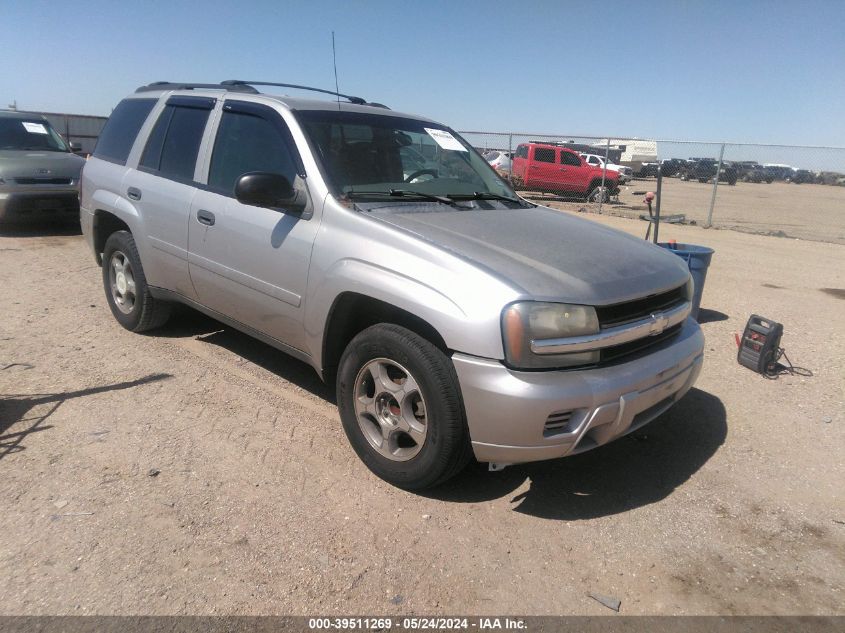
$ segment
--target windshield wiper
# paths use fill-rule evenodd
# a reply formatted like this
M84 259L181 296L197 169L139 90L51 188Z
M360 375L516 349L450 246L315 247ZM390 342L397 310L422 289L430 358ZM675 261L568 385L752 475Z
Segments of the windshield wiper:
M417 197L438 202L459 208L466 208L459 204L454 200L448 197L410 190L398 189L391 189L388 191L351 191L347 192L346 196L351 199L355 197L364 197L370 195L385 195L393 197Z
M462 198L477 200L483 200L487 199L492 200L497 200L511 202L519 204L524 204L523 200L490 192L475 192L472 194L446 194L451 198L457 199Z

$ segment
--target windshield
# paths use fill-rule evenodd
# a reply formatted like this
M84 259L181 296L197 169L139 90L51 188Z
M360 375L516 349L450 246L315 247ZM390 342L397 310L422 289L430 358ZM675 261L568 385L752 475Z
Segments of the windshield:
M335 193L341 196L353 194L359 199L370 193L375 197L399 190L412 199L417 192L422 197L434 195L456 197L503 196L509 198L517 198L509 186L496 174L479 154L453 131L433 123L395 116L325 110L321 111L300 111L296 114L311 142Z
M29 120L25 119L0 117L0 150L22 150L55 151L64 152L69 151L63 140L45 120L37 118Z

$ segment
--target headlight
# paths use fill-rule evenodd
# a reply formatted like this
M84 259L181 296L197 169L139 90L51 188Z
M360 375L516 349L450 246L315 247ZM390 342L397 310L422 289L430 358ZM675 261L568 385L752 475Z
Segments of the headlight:
M598 333L600 329L595 309L590 306L536 302L520 302L506 307L502 314L502 326L505 356L508 365L522 369L537 369L559 367L569 367L596 363L599 359L599 350L566 354L537 354L531 351L532 341L564 338Z
M694 281L692 275L690 275L687 282L685 286L685 297L688 301L692 302L694 294Z

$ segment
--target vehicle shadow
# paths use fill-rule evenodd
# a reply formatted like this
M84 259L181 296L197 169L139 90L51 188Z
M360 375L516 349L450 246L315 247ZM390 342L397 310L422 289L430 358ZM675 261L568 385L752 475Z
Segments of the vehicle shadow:
M135 380L68 392L47 394L0 394L0 459L25 449L22 443L26 437L34 433L52 428L52 426L43 423L67 400L109 391L127 389L173 377L169 374L152 374ZM6 433L17 423L27 423L22 430Z
M730 319L729 315L716 310L701 308L698 313L697 322L700 324L711 322L720 322Z
M310 365L294 358L250 336L217 321L187 306L179 306L166 326L153 332L157 336L176 338L194 338L199 341L218 346L333 404L337 404L333 387L325 384Z
M545 519L575 521L613 515L660 501L685 482L706 463L724 442L727 434L726 411L720 399L702 390L692 389L683 399L659 418L633 434L591 451L564 459L513 466L498 473L486 473L486 465L474 464L459 476L426 494L432 498L455 503L478 503L503 497L529 481L529 489L511 498L515 511Z
M80 225L78 219L74 220L62 219L61 221L53 222L49 221L12 224L4 224L0 223L0 237L25 238L57 236L78 236L82 234Z

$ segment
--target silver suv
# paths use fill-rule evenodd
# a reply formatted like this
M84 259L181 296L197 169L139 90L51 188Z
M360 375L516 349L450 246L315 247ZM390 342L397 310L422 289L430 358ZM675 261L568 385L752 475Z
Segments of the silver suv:
M375 474L400 487L418 489L438 484L458 472L472 456L496 469L509 464L561 457L586 451L639 428L666 410L692 387L702 365L703 335L689 315L692 286L682 259L644 241L582 219L521 200L470 145L447 126L344 95L325 101L259 94L254 81L219 84L150 84L118 103L84 169L81 190L81 226L101 268L106 297L114 317L127 329L138 332L163 325L174 302L186 304L312 365L325 381L334 381L343 428L356 453Z
M0 223L10 223L47 218L53 219L76 218L79 210L78 193L80 171L85 162L83 158L72 153L71 148L42 115L11 111L0 111Z

